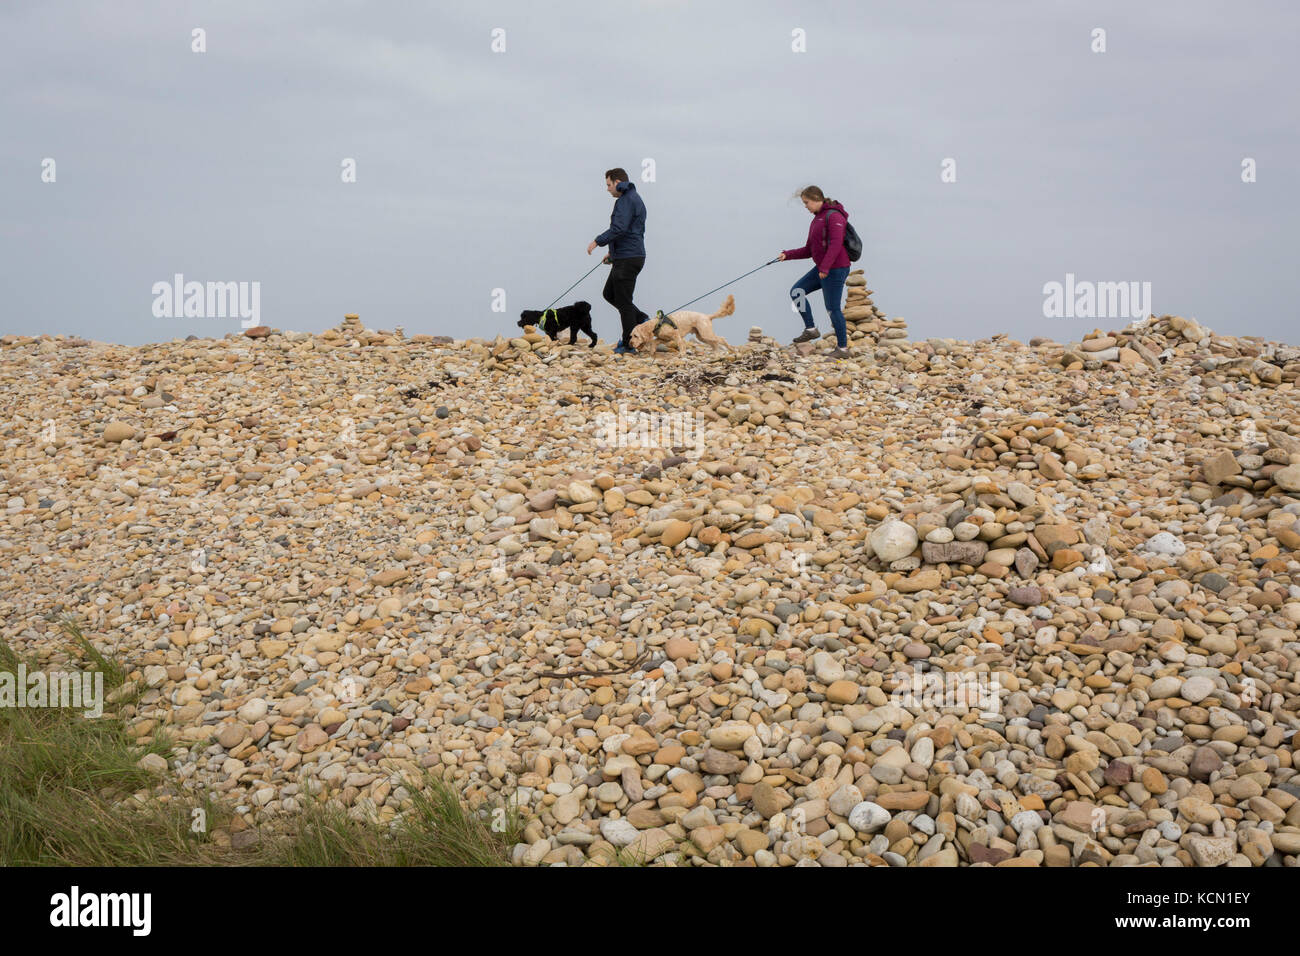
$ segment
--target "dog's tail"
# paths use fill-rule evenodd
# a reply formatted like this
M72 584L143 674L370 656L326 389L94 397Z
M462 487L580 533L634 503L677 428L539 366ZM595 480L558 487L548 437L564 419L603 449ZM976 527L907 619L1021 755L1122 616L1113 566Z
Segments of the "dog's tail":
M728 295L720 310L709 317L710 319L714 319L731 315L735 312L734 295Z

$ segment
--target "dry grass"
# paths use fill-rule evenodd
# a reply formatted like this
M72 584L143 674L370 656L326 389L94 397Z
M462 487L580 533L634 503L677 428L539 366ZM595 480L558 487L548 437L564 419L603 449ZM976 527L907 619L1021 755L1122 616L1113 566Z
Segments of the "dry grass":
M213 832L225 832L232 815L222 804L170 797L164 776L139 767L147 752L168 758L174 753L170 741L160 734L141 748L131 736L123 718L108 710L99 718L87 719L79 709L2 707L0 711L0 866L217 866L246 865L355 866L507 866L509 847L519 839L523 821L513 809L496 813L496 827L463 807L456 792L432 776L412 789L414 806L394 827L356 821L338 805L314 804L271 830L261 830L250 846L234 847L213 841ZM71 622L63 622L83 669L103 673L105 697L124 684L126 669L97 650ZM0 671L16 672L21 659L0 639ZM196 810L202 810L204 826L192 827ZM37 666L28 660L28 673Z

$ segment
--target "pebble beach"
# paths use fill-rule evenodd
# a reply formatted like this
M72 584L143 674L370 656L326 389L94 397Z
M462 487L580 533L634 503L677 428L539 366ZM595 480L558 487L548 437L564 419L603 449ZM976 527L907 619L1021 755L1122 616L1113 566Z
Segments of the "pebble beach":
M743 303L716 327L737 349L623 357L528 331L490 339L452 339L373 329L355 315L318 334L264 327L134 347L49 335L0 337L4 445L0 501L0 634L48 668L70 666L58 620L73 619L96 648L122 662L133 702L120 708L137 740L170 734L171 757L146 757L164 782L138 799L212 797L237 808L231 841L327 800L380 827L398 820L428 773L446 779L475 813L514 807L526 823L510 858L519 866L608 865L619 860L678 866L1296 866L1300 861L1300 785L1295 766L1300 709L1300 347L1214 331L1210 323L1169 314L1063 341L912 339L905 320L884 315L860 271L849 278L850 360L827 361L831 338L791 347L792 317L757 318Z

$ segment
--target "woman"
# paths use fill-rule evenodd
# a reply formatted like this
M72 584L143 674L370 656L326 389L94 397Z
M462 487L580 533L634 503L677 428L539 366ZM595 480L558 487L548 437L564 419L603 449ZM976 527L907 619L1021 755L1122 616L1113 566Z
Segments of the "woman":
M850 259L842 244L848 215L841 204L826 197L818 186L809 186L799 193L805 207L813 216L806 244L802 247L781 252L779 260L813 258L817 264L790 289L790 295L802 317L806 329L792 341L796 344L819 338L806 296L820 288L836 336L837 346L829 355L834 359L848 358L846 327L841 305L846 281L850 270Z

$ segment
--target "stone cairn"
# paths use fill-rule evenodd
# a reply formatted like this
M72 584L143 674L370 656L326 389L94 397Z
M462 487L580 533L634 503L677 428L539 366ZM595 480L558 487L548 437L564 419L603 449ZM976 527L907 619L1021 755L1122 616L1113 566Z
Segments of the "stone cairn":
M907 325L903 318L888 319L872 301L873 290L869 289L862 269L852 270L846 282L847 298L843 311L850 343L867 344L900 344L907 339Z
M452 338L445 336L433 336L425 334L407 336L401 326L392 331L375 330L367 327L361 322L358 314L345 314L343 322L338 326L322 333L319 338L321 345L327 348L348 348L355 342L360 346L396 346L408 344L419 345L447 345L453 342Z
M1193 319L1167 314L1159 317L1139 320L1118 331L1103 332L1096 329L1052 356L1050 362L1069 371L1110 367L1147 367L1158 371L1174 357L1184 356L1194 358L1200 370L1208 376L1207 387L1216 379L1243 379L1256 386L1275 386L1300 379L1300 348L1265 341L1259 338L1218 335ZM1034 338L1028 343L1034 347L1052 344L1050 339Z

